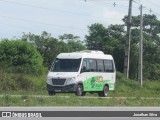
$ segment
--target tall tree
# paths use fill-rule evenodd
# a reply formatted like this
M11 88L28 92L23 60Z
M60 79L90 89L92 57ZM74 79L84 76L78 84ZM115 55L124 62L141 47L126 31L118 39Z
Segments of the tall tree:
M81 38L79 36L75 36L72 34L62 34L64 35L60 35L59 38L61 40L67 40L65 41L74 40L79 40Z
M41 35L37 35L29 33L30 34L24 34L21 39L24 41L26 41L30 42L36 46L37 46L38 50L41 54L43 57L44 61L44 65L50 67L53 61L59 53L65 52L69 52L78 51L86 49L86 48L81 42L79 39L80 37L72 35L73 34L66 34L59 36L59 39L57 39L51 36L51 34L44 31Z
M89 29L89 35L87 35L85 36L86 40L84 41L86 41L86 45L88 49L95 50L100 50L104 51L104 41L106 41L110 38L107 37L109 37L107 28L105 28L102 24L96 23L88 27Z
M154 72L154 76L153 74L153 71L156 71L152 68L156 68L156 70L160 71L159 67L157 67L160 62L159 62L160 60L159 55L156 53L159 53L160 44L160 22L155 15L151 15L145 14L143 16L143 26L144 44L143 55L144 65L144 69L143 67L144 73L144 79L157 79L158 75L160 79L160 74L159 76L158 72ZM139 37L140 33L139 27L140 25L140 16L133 16L132 23L132 29L133 27L132 34L132 38L131 45L134 46L134 49L131 49L132 52L131 57L131 66L134 66L132 67L131 68L130 75L135 77L137 78L136 72L138 67L138 62L137 64L138 58L138 50L140 35ZM126 25L127 16L125 16L123 20L125 23Z
M84 44L83 46L83 41L81 41L79 36L75 36L72 34L63 34L65 35L61 35L60 34L59 39L63 41L67 44L68 48L68 52L71 52L85 50L86 48Z
M31 33L27 34L24 33L21 39L22 41L26 41L30 42L36 46L37 46L38 51L40 52L43 57L44 61L44 65L48 66L49 68L50 66L52 63L52 62L59 52L59 49L57 45L58 41L57 39L52 37L50 33L48 33L45 31L43 31L41 35L36 35Z
M123 67L124 45L124 26L122 25L111 25L107 28L105 27L101 24L96 23L89 26L89 35L86 35L86 45L88 49L93 50L100 50L104 52L105 54L109 54L113 55L113 56L115 60L117 70L122 72L123 71Z

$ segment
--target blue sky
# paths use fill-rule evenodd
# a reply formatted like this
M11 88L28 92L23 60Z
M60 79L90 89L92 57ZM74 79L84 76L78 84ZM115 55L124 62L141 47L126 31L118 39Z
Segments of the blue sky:
M23 32L28 33L30 32L36 34L40 35L44 31L51 33L53 37L57 37L66 33L80 36L83 41L85 35L88 34L88 30L87 26L96 23L101 23L106 27L111 24L122 24L122 18L128 14L128 8L129 0L85 0L70 0L0 0L0 39L5 38L21 37ZM160 0L136 0L133 3L133 15L139 15L139 10L138 8L140 4L144 4L144 13L150 13L148 9L152 9L153 12L150 14L156 14L159 19L158 13L160 6ZM115 1L116 6L113 5Z

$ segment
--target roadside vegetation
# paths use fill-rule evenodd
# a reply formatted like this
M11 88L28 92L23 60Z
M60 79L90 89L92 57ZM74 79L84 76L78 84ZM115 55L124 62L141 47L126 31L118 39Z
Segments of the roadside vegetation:
M13 88L12 87L12 91L10 86L7 87L11 89L2 90L3 87L1 87L1 93L0 102L0 106L160 106L160 82L156 81L144 81L143 87L140 87L140 84L135 80L131 80L124 77L121 73L117 72L117 79L116 88L114 91L110 91L107 97L110 97L108 98L103 98L99 97L96 93L92 94L88 93L83 97L78 97L73 93L58 93L54 96L49 96L47 93L45 86L45 76L46 75L37 77L33 76L25 75L22 77L18 77L12 81L16 80L21 79L21 81L26 80L26 78L31 81L24 83L31 87L29 88L23 87L22 88L23 84L18 84L20 85L16 90L14 86L14 85L10 84ZM11 96L13 95L19 95L17 96ZM11 79L7 79L9 80L5 82L7 82ZM13 75L9 75L10 77Z
M133 106L152 106L159 107L160 105L160 100L154 99L149 99L131 98L124 99L122 98L112 98L108 99L100 98L92 98L74 97L57 97L59 96L53 97L33 97L28 96L16 97L12 97L8 95L7 95L3 97L0 97L0 106L24 106L22 107L29 106L50 106L48 107L55 106L75 106L79 107L88 106L100 106L104 107L111 106L128 106L126 107Z
M50 33L43 31L41 35L37 35L30 33L24 33L22 37L18 38L10 39L5 38L0 40L0 95L2 95L0 98L0 106L160 106L160 86L160 27L160 22L155 15L149 15L145 14L144 16L144 33L143 31L144 37L143 68L143 86L141 87L138 81L138 60L139 38L139 26L140 16L133 16L132 27L132 39L131 43L130 64L130 68L129 79L125 78L123 75L125 39L126 32L125 29L127 22L127 17L125 16L123 20L124 24L118 25L110 25L107 27L99 23L91 24L88 28L89 33L86 35L84 40L81 40L79 36L68 34L61 35L57 38L52 37ZM94 96L99 97L95 99L89 98L81 98L74 95L75 94L67 93L56 94L56 95L49 98L46 89L46 79L47 73L53 61L59 53L66 52L71 52L80 51L82 50L100 50L107 54L111 54L115 61L117 73L117 80L115 90L109 92L108 97L113 97L113 98L105 99L101 98L96 94L91 94L87 93L86 96ZM45 95L48 97L35 97L29 95ZM21 96L14 97L10 95L23 95ZM129 98L121 98L123 97L131 97ZM116 97L122 97L120 98L115 98Z

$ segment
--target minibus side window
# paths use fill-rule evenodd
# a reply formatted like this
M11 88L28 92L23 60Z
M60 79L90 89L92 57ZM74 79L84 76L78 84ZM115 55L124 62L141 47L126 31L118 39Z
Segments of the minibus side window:
M81 72L96 72L97 68L96 67L96 60L94 59L84 59L82 65Z
M92 72L96 72L97 71L96 60L94 59L88 59L89 61L89 71Z
M97 72L104 72L104 67L103 60L97 60Z
M105 72L114 72L113 63L113 61L111 60L104 60Z

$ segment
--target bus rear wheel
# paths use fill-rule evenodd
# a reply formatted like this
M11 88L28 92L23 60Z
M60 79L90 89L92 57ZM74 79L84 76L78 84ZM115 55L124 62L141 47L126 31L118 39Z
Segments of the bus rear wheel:
M78 84L77 87L77 89L75 93L77 96L84 96L86 92L83 92L83 88L82 84Z
M98 92L98 95L101 97L106 97L109 91L109 89L108 85L105 85L103 91Z

